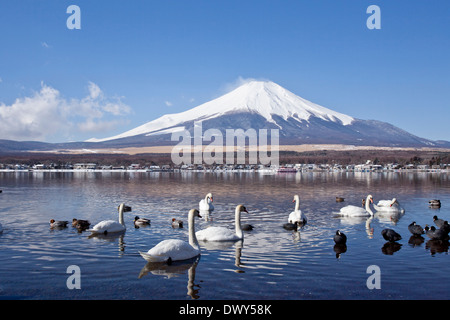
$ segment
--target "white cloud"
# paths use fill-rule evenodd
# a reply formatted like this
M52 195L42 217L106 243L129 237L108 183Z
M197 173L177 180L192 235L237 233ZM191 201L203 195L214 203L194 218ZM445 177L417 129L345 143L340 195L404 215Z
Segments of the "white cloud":
M48 139L63 142L67 137L87 132L106 132L117 126L119 122L115 117L122 116L131 112L131 108L122 102L120 98L107 98L96 83L89 82L88 87L89 94L81 99L64 99L58 90L42 83L40 92L34 92L31 96L16 99L10 106L0 102L0 120L2 124L0 128L0 135L1 139L21 140L48 141Z
M172 102L168 101L165 101L166 106L170 107L171 106L173 105Z
M45 48L49 48L50 46L45 42L41 42L41 46Z

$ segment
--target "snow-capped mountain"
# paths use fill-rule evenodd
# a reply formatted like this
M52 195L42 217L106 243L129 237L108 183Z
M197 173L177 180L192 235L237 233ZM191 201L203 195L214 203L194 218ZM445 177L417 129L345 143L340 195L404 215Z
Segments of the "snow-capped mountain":
M412 146L416 147L437 146L436 142L418 137L394 126L381 121L357 119L321 106L300 97L271 81L250 81L220 97L183 112L175 114L168 114L126 132L112 137L101 139L91 139L87 142L99 142L112 146L172 145L176 143L171 141L171 133L187 129L193 134L194 122L202 120L202 130L213 128L218 129L225 133L225 129L279 129L280 139L280 144L326 144L331 143L376 146Z
M323 120L335 122L345 125L351 124L354 119L351 117L320 106L302 98L285 89L274 82L266 81L249 81L232 91L218 98L181 113L165 115L155 120L149 122L136 128L113 137L102 139L90 139L89 142L100 142L145 134L150 135L168 133L186 128L183 124L193 121L204 121L232 114L243 113L256 114L263 117L268 122L274 124L280 128L273 116L280 117L286 121L290 118L300 121L308 121L312 116Z

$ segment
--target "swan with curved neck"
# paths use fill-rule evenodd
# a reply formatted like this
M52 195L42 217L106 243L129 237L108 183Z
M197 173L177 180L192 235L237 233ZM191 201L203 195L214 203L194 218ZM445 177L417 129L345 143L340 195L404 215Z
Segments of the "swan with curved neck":
M214 209L214 207L212 203L213 201L213 197L212 193L208 193L205 197L205 198L200 201L199 204L199 210L204 211L213 211Z
M365 208L362 208L358 206L350 205L344 207L340 209L339 215L346 216L354 216L352 217L361 216L373 216L374 214L371 209L370 207L370 203L373 203L373 199L372 195L368 195L365 202Z
M295 202L295 208L293 212L291 212L288 218L288 222L292 224L298 223L299 225L303 225L307 223L307 221L306 217L299 208L300 204L299 196L297 195L295 195L293 201L291 202Z
M376 211L380 211L386 213L403 213L405 212L404 208L401 207L397 199L393 198L392 200L382 200L378 201L377 205L373 204L374 207Z
M93 233L94 234L104 234L122 232L126 230L124 219L125 204L123 203L121 204L120 204L118 208L119 214L119 220L118 222L114 220L104 220L96 224L92 229L88 229L87 231L89 231Z
M147 252L139 252L144 259L150 262L165 262L170 263L173 261L187 260L197 256L200 254L200 249L195 232L195 217L201 217L197 209L191 209L188 214L189 242L176 239L164 240L159 243Z
M197 239L200 241L232 241L244 239L244 235L241 224L241 212L245 212L248 213L247 209L242 205L238 205L235 210L235 232L227 228L223 227L211 227L201 230L196 233Z

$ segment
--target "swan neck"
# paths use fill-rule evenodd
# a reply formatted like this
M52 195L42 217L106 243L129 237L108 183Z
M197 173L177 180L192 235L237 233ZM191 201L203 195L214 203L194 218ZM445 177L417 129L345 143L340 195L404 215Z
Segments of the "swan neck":
M298 211L299 209L299 200L297 197L295 200L295 211Z
M236 234L239 238L243 239L243 232L241 226L241 214L240 207L237 207L235 211L235 228Z
M370 215L373 215L373 213L370 207L370 198L369 195L366 199L365 205L365 209L368 213L369 212Z
M120 205L119 210L119 223L124 226L125 226L124 217L123 212L124 214L124 206L122 205Z
M189 239L189 243L191 246L197 250L199 250L199 246L196 235L195 234L195 219L194 212L189 212L188 219L188 225Z

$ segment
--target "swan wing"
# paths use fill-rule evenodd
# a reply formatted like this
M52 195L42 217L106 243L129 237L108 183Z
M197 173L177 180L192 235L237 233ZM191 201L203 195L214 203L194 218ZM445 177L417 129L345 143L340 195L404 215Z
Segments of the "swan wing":
M201 210L210 211L214 210L214 207L212 203L208 201L207 203L205 200L206 199L202 199L199 203L199 209Z
M382 206L390 206L392 202L392 200L379 200L377 204L377 206L381 207Z
M166 240L162 241L152 248L146 253L140 252L141 256L146 260L150 262L161 262L166 261L170 258L172 261L185 260L192 258L199 255L200 251L194 248L188 243L184 241L175 239L173 240Z
M204 229L197 232L196 233L197 240L202 241L232 241L241 239L235 234L235 232L231 230L224 227L210 227L205 229Z
M288 218L288 222L290 223L294 223L298 221L301 222L302 220L302 214L301 210L297 210L292 212L291 212Z
M364 209L360 207L351 205L349 205L340 209L339 213L340 215L349 216L366 216L370 214Z
M90 231L94 233L102 233L106 231L109 233L114 232L119 232L125 230L124 226L118 222L113 220L105 220L96 224L92 229L88 229L88 231Z

